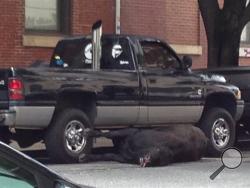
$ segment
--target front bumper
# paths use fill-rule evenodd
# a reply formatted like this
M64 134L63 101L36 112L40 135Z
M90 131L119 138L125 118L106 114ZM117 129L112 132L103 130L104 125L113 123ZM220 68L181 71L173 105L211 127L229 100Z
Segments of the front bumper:
M236 110L235 119L236 121L240 120L241 116L242 117L244 110L244 101L242 100L237 100L236 106Z
M44 107L38 106L13 106L8 110L0 110L0 125L3 126L7 126L11 128L30 129L39 129L46 128L50 123L54 113L55 107L49 106Z

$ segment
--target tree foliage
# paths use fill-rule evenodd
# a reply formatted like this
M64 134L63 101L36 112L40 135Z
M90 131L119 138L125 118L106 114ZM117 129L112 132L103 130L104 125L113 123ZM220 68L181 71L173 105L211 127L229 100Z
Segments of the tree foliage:
M241 34L244 27L250 19L250 4L245 0L225 0L222 9L219 5L218 0L198 0L199 6L204 23L208 41L208 67L233 66L238 66L239 54L239 50Z

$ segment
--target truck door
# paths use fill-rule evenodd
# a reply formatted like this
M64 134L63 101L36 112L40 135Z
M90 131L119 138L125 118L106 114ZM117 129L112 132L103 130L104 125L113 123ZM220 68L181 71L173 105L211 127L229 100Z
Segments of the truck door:
M194 76L180 69L181 63L179 59L170 48L168 48L166 44L157 41L153 42L145 41L140 42L142 49L143 57L143 61L141 65L140 64L141 73L146 80L147 88L147 98L144 104L146 106L148 114L148 123L151 124L176 123L190 123L197 122L201 116L202 110L203 108L201 104L202 93L202 89L199 85L200 78Z
M107 126L118 125L134 125L137 121L139 110L139 81L137 69L135 67L134 61L130 44L128 39L123 37L117 37L112 36L102 39L102 48L101 69L100 74L102 74L105 79L103 86L102 92L98 93L97 108L97 119L95 123L102 126L109 125Z

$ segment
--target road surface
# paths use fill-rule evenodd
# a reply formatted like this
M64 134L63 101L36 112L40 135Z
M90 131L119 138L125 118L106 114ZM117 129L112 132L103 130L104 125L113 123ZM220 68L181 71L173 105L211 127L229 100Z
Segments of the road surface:
M236 169L224 169L213 181L208 177L222 165L220 158L204 158L198 162L180 163L172 164L165 167L141 168L136 165L126 164L122 164L114 162L99 162L84 164L63 164L59 165L50 163L48 158L44 155L46 151L39 151L37 156L34 152L26 151L26 153L32 155L46 165L63 176L79 184L89 185L90 186L104 188L158 188L165 188L178 187L182 188L193 187L199 187L203 188L214 187L226 188L231 187L243 187L250 188L250 145L248 142L248 145L244 144L239 147L243 153L243 160L241 166ZM99 152L105 152L105 147L101 149L95 149ZM106 150L111 150L108 147ZM108 146L111 143L107 143Z
M221 166L221 161L218 159L213 159L205 158L198 162L194 162L173 164L165 167L145 168L141 168L135 165L115 163L116 162L101 162L85 164L63 165L47 165L65 177L79 184L83 184L95 187L106 188L158 188L156 187L163 188L179 187L181 188L194 187L198 188L199 187L205 188L210 187L221 187L219 188L237 187L241 188L243 187L250 188L250 158L243 159L242 165L238 168L233 170L225 169L212 181L209 177L212 173Z

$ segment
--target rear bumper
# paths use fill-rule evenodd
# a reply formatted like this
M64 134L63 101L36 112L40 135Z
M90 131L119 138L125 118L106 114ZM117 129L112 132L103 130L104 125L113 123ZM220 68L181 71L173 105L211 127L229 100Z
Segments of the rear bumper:
M236 121L240 120L241 116L242 117L244 110L244 101L242 100L238 100L236 106L237 104L236 109L235 119Z
M12 128L29 129L42 129L47 127L50 123L54 113L55 107L50 106L44 107L38 106L40 107L34 106L14 106L7 110L0 110L0 125L3 126L7 126Z

